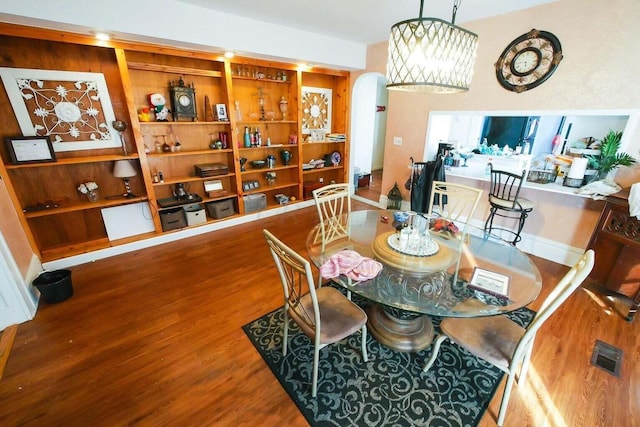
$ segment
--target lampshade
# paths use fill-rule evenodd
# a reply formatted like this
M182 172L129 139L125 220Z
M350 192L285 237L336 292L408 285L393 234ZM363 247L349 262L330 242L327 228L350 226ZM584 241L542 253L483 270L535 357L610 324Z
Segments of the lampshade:
M127 178L132 177L137 175L136 171L128 160L116 160L115 163L113 173L114 176L120 178Z
M421 0L419 18L399 22L392 26L389 41L387 72L387 89L439 93L453 93L467 91L471 82L476 54L478 35L455 25L455 17L460 0L454 0L452 23L436 18L422 18L424 0Z

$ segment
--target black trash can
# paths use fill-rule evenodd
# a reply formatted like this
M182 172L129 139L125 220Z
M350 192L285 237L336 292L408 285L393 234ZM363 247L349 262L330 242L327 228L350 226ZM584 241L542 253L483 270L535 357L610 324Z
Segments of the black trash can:
M33 282L33 285L39 290L44 300L48 303L56 303L64 301L71 297L73 294L73 290L70 270L58 270L41 273Z

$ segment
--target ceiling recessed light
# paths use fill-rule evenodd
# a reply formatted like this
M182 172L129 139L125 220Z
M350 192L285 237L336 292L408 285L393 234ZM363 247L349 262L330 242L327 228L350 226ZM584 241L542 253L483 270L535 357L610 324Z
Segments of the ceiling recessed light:
M235 55L235 53L231 51L226 51L224 54L225 57L229 59L234 57Z
M96 39L97 39L101 41L107 41L111 39L111 38L110 34L103 32L96 32L95 35Z

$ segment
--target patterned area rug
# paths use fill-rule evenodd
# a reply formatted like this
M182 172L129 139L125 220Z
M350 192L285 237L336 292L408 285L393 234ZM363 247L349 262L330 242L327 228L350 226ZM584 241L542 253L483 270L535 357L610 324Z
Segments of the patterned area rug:
M422 373L422 368L431 351L430 347L418 353L405 353L392 350L379 343L369 333L367 345L369 361L363 362L360 351L360 334L356 333L347 339L322 349L320 355L318 393L315 399L311 397L311 374L313 362L312 342L292 323L287 357L282 357L282 332L283 312L280 308L244 326L243 329L311 426L477 426L504 374L498 369L474 356L447 340L441 347L438 359L427 373ZM524 326L531 321L535 313L525 308L510 314L511 318ZM440 319L433 318L437 332ZM362 301L353 299L361 305L367 305Z

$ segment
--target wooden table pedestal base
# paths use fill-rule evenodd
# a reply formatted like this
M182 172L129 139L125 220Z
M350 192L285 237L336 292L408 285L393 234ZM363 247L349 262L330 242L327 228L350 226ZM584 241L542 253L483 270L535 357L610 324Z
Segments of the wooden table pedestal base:
M368 311L368 321L367 326L371 335L381 343L388 347L399 351L408 352L417 352L422 350L429 346L432 342L434 337L434 328L431 320L428 316L404 312L401 318L390 312L398 309L389 309L385 310L384 306L380 304L374 304Z

